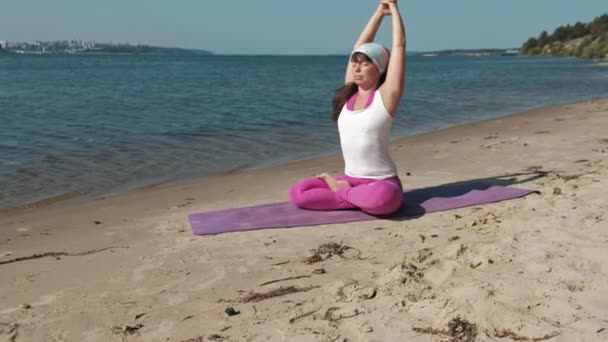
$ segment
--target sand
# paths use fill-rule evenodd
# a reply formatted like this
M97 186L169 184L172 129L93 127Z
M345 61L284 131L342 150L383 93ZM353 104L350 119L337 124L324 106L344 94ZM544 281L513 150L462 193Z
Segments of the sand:
M608 159L608 100L598 100L544 108L495 120L449 128L395 141L391 149L407 189L485 178L511 179L515 186L540 191L525 198L433 214L402 221L381 220L300 228L266 230L201 237L192 235L187 222L188 213L286 200L286 190L295 180L325 171L340 174L343 165L338 155L259 170L236 173L170 186L160 186L81 203L62 203L0 213L0 341L474 341L608 341Z

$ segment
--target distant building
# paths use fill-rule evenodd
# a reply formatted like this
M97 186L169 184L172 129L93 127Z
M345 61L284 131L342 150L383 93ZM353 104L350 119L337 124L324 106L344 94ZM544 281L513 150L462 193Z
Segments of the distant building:
M0 40L0 48L2 49L6 49L7 47L7 41L3 40Z

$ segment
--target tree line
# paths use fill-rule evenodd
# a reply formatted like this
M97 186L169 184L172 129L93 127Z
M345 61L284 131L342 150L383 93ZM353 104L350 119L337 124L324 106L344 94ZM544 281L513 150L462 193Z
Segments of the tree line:
M574 25L558 26L551 35L546 31L542 31L538 37L529 38L523 45L520 50L520 55L530 56L539 55L566 56L570 56L586 58L604 58L608 57L608 14L603 14L589 23L584 23L578 22Z

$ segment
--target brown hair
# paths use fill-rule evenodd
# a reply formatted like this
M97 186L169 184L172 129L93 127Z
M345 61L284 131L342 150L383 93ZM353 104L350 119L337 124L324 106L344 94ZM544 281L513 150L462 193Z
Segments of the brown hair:
M335 90L333 101L333 107L332 118L334 122L337 122L338 118L343 107L346 103L358 90L358 86L353 82L350 82ZM355 52L351 57L350 61L353 62L358 63L366 61L367 62L372 62L370 58L363 53L359 52ZM377 87L378 88L383 84L386 78L386 72L380 76L380 78Z

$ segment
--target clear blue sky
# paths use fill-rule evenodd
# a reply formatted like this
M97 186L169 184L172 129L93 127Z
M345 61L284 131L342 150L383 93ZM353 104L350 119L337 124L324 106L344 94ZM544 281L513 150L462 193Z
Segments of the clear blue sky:
M176 0L1 0L0 21L0 40L18 41L39 40L89 40L101 42L139 42L153 45L198 48L210 50L218 54L340 54L349 52L355 40L379 2L375 0ZM537 36L543 29L552 32L557 26L580 21L587 22L608 11L608 0L398 0L405 21L408 41L408 51L424 51L453 48L500 48L519 47L529 36ZM390 22L385 21L376 39L387 45L390 41Z

